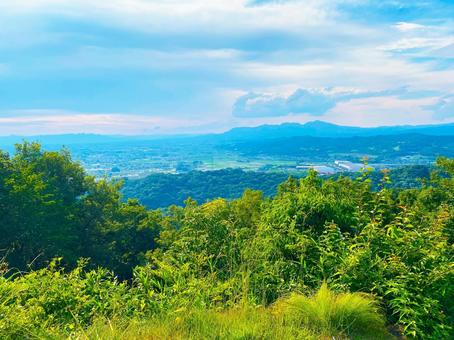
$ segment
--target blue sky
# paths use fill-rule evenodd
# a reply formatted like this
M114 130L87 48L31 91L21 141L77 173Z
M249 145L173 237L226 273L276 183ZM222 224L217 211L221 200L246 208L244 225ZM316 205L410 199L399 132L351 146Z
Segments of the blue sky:
M357 0L263 0L259 1L237 0L184 1L164 0L0 0L0 135L21 134L26 135L81 132L112 134L156 134L222 131L235 126L253 126L266 123L303 122L317 119L344 125L366 126L454 122L454 0L428 0L414 1L392 0L377 1Z

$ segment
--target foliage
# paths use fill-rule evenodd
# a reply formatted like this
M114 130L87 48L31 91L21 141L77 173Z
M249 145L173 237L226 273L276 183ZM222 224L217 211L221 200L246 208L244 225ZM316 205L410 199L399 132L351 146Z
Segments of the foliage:
M311 172L303 179L290 178L280 185L275 196L270 198L257 191L247 190L236 200L217 199L201 204L188 198L184 207L171 206L166 212L147 210L135 200L121 201L120 184L89 178L67 152L44 152L35 144L20 145L14 158L2 153L0 159L0 231L6 236L0 240L0 249L6 249L5 259L11 269L0 265L0 337L41 337L49 335L88 334L95 337L98 331L114 338L123 331L138 335L148 331L151 336L167 336L178 317L182 324L172 335L183 337L276 337L276 329L283 325L289 337L299 336L369 338L371 333L382 334L384 324L378 312L383 311L387 324L395 326L409 337L425 339L448 339L453 337L454 301L453 233L454 227L454 160L440 158L430 179L422 183L420 188L396 190L391 187L389 173L385 172L374 190L370 172L366 171L357 178L343 177L324 179ZM327 282L312 298L295 293L316 291L322 282ZM112 333L102 325L110 319ZM31 262L37 269L25 274ZM55 256L63 258L60 262L50 262ZM238 327L229 327L224 318Z
M17 339L30 338L64 338L68 336L98 339L176 338L181 339L207 339L220 338L231 339L248 338L275 339L280 337L314 339L328 336L378 339L381 334L386 335L383 318L372 299L360 293L346 294L336 294L327 289L325 283L313 297L294 294L290 297L281 299L274 305L267 308L248 304L241 304L225 309L208 309L202 306L193 306L189 308L177 308L169 306L158 311L152 307L147 296L140 293L144 286L120 284L106 270L84 271L83 262L73 271L66 273L56 268L57 262L53 262L50 267L10 280L0 280L0 288L2 299L0 303L0 337ZM150 313L142 313L144 304Z
M80 257L91 257L93 264L101 265L114 270L123 277L131 276L132 267L141 263L141 254L152 247L155 239L159 232L156 220L160 215L156 212L149 212L134 200L120 202L119 185L102 180L96 181L93 177L87 176L80 165L72 161L69 153L65 150L58 152L42 151L37 143L25 143L18 146L14 157L0 152L0 235L0 249L5 252L6 260L11 267L26 271L31 263L36 269L45 266L53 257L60 256L69 267L74 266Z
M240 197L245 189L261 190L266 196L271 196L275 195L277 186L287 179L288 175L284 173L270 173L246 171L239 169L224 169L213 171L193 171L181 174L152 174L143 179L133 180L126 180L122 191L126 197L133 197L139 199L140 202L150 208L163 208L173 205L183 205L184 201L189 197L201 203L221 197L227 199L235 199Z
M40 338L47 334L57 332L65 332L70 333L87 325L96 317L104 316L109 317L121 308L124 309L124 303L128 296L128 286L124 283L119 283L108 271L101 269L94 271L84 271L84 262L80 262L79 266L68 274L57 268L58 262L53 261L49 267L21 276L0 279L0 338Z
M277 187L288 178L289 172L270 172L244 171L240 169L224 169L213 171L191 171L187 173L175 174L158 173L150 175L145 178L136 180L126 179L122 191L126 198L136 198L143 204L149 208L165 208L171 205L183 205L188 196L200 203L205 203L216 198L235 199L240 198L246 189L261 190L266 197L271 197L277 195ZM390 170L389 174L390 180L386 187L399 189L420 188L422 184L420 180L428 180L430 176L430 167L425 165L409 165ZM381 171L375 171L370 174L373 190L378 190L382 176ZM328 176L336 180L339 176L357 177L356 173L344 173ZM299 174L294 171L290 175L302 177L306 174L302 172Z
M245 305L221 311L192 310L174 313L157 319L149 319L145 322L130 322L125 325L114 321L108 325L101 323L95 325L87 331L88 338L119 339L158 338L195 339L315 339L335 337L337 339L386 339L390 337L386 330L383 316L379 312L375 301L370 297L360 293L336 294L329 290L325 283L311 298L300 294L294 294L289 297L280 299L276 304L267 308Z

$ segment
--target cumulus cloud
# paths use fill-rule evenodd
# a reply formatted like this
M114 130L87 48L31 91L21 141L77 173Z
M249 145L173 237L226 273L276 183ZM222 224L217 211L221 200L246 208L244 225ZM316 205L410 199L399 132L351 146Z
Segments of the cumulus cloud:
M315 90L297 89L293 94L288 97L286 102L288 109L291 113L298 114L302 114L306 113L310 114L314 116L319 116L324 114L336 105L336 101L334 97L326 94L320 91Z
M364 91L348 89L325 88L319 89L308 89L300 88L288 96L272 94L249 93L238 98L233 107L233 115L237 117L274 117L291 115L300 115L305 114L316 117L325 115L329 111L335 107L337 103L349 101L355 99L396 96L405 99L411 98L415 95L423 97L428 95L424 93L409 91L407 87L377 91Z
M288 97L284 96L262 93L248 93L238 98L234 104L232 114L236 117L272 117L285 116L291 114L309 114L315 116L320 116L324 114L336 104L334 97L319 90L298 89Z
M277 97L270 94L249 93L242 96L237 99L233 107L233 115L237 117L267 117L287 115L288 111L286 105L286 98L281 97Z

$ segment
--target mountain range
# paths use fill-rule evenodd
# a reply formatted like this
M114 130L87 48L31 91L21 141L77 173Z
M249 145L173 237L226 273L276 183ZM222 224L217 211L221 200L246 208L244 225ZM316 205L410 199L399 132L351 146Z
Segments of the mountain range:
M407 134L419 134L437 136L454 136L454 123L433 125L413 125L370 127L366 128L362 127L343 126L321 121L313 121L304 124L294 123L285 123L278 125L263 125L255 127L239 127L220 134L165 136L148 135L140 136L107 135L89 134L72 134L25 136L0 136L0 146L10 146L25 140L39 141L44 145L66 145L89 144L109 143L151 140L185 139L218 142L224 142L244 140L256 140L288 138L302 136L335 138L356 137L381 136Z
M367 128L361 127L343 126L321 121L314 121L303 124L293 123L285 123L278 125L263 125L256 127L247 127L235 128L223 134L224 137L235 139L245 139L282 138L304 136L338 138L343 137L357 137L404 134L445 135L454 135L454 123L449 124L429 125L419 125L414 126L410 125L394 126L369 127Z

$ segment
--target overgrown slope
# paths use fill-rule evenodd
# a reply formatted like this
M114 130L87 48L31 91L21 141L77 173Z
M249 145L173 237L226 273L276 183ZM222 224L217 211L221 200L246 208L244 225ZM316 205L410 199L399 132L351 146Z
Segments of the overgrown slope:
M450 339L453 334L454 269L453 265L454 215L454 160L440 159L431 180L418 189L396 191L387 187L388 178L385 172L378 190L372 190L368 172L357 178L320 179L313 171L303 179L290 179L281 184L275 198L264 198L261 192L248 190L238 200L217 199L200 205L189 199L184 207L171 207L165 212L148 210L133 200L122 202L118 184L91 179L65 152L44 152L35 144L20 145L14 157L0 153L0 249L4 252L0 285L0 336L6 338L57 336L96 337L97 332L114 338L124 331L132 336L157 323L163 323L162 336L169 334L184 337L224 337L275 338L274 330L283 323L289 327L289 332L302 332L300 336L374 338L366 326L380 323L380 312L384 313L386 324L410 337L426 339ZM226 327L222 317L232 317L232 327ZM248 317L264 321L251 324ZM315 298L307 298L321 287ZM78 263L80 257L91 258ZM332 291L321 285L325 281Z

